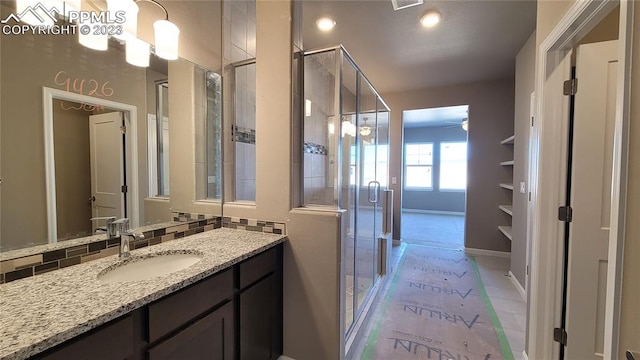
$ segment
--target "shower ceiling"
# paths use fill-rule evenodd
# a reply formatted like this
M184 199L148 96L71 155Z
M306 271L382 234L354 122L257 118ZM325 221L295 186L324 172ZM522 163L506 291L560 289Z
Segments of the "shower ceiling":
M395 11L389 0L343 0L337 1L303 0L304 47L309 50L324 47L343 44L378 91L386 93L465 83L513 76L515 69L515 56L535 29L536 15L536 2L531 0L509 0L489 1L485 0L427 1L423 4ZM434 28L426 29L420 25L419 19L428 9L437 9L442 15L442 22ZM328 16L336 20L337 24L330 33L318 32L315 22L320 16Z

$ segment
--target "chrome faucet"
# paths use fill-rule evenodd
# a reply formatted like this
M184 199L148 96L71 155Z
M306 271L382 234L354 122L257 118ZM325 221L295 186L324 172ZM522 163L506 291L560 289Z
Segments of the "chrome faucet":
M116 223L116 217L114 216L107 216L103 217L96 217L89 219L93 221L105 220L106 222L106 227L104 228L97 228L96 232L98 230L106 231L108 238L115 238L117 235L118 225L120 225Z
M129 229L129 219L125 218L113 222L121 225L119 230L120 236L119 259L126 259L130 257L130 253L131 241L138 239L144 239L144 235L140 233L136 233Z

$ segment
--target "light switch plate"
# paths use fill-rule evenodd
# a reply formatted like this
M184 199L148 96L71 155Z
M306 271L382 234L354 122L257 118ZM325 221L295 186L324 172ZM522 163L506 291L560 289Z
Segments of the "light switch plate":
M391 181L392 185L396 185L397 183L397 176L396 178L395 176L391 178Z
M526 191L526 187L525 182L520 182L520 193L523 193L523 195Z

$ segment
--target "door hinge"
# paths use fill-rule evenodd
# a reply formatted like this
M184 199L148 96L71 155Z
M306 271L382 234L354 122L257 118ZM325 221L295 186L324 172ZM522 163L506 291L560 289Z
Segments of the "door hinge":
M572 220L572 208L569 206L560 206L558 210L558 220L565 222L571 222Z
M529 275L529 265L526 265L526 275Z
M534 124L534 118L532 115L531 120L531 125L533 128Z
M121 192L123 193L127 193L128 191L128 186L126 185L122 185L121 188Z
M554 328L553 337L554 341L555 341L565 346L567 345L567 333L565 329L559 328Z
M531 192L529 192L528 195L528 200L531 201L532 197Z
M566 95L576 95L578 87L578 78L574 79L568 80L563 83L563 94Z
M124 126L120 126L120 130L122 134L126 134L127 129L126 126L122 125Z

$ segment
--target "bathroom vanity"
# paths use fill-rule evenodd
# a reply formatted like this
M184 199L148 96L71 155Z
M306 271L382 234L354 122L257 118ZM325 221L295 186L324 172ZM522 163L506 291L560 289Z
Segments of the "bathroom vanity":
M145 280L105 282L98 277L110 268L116 268L120 260L114 256L6 284L0 286L0 310L3 325L0 331L0 359L7 359L199 359L277 359L282 353L282 243L287 236L229 229L218 229L130 252L133 258L141 259L163 253L190 251L201 255L203 259L183 270Z

